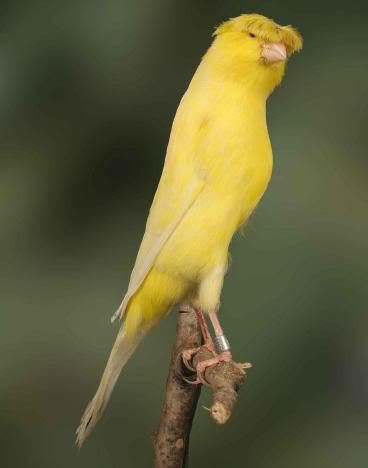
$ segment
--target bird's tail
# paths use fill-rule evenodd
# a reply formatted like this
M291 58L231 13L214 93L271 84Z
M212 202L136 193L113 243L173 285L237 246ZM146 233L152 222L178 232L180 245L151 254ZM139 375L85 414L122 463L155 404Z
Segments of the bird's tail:
M80 424L76 432L77 437L76 444L80 448L101 417L109 401L111 394L122 369L124 367L146 333L141 333L132 338L128 337L122 326L116 339L96 393L86 408L80 422Z
M80 448L101 417L107 405L116 382L123 368L141 341L152 327L169 309L173 301L173 297L180 295L181 288L175 280L153 269L149 274L139 290L132 298L126 311L125 320L119 331L96 393L86 408L76 432L77 436L76 443Z

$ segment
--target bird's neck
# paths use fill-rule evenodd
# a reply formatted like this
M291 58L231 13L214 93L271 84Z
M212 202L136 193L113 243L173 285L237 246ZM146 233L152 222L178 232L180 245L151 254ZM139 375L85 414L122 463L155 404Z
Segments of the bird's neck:
M251 62L236 60L230 55L223 54L221 50L211 46L203 58L199 68L200 72L210 77L215 81L221 82L224 86L229 85L239 89L239 92L253 100L260 102L264 104L277 85L281 82L284 72L284 65L265 66L256 62Z
M257 87L257 84L252 80L237 80L229 79L228 75L225 76L217 71L210 67L203 61L200 65L193 79L193 84L198 90L198 94L204 97L203 102L208 101L217 103L222 102L224 109L235 108L251 109L253 117L266 118L266 103L268 95L262 88Z

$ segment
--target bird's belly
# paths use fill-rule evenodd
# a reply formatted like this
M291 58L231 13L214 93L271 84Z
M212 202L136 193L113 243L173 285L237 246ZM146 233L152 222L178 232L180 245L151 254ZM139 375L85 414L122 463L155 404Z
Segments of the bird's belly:
M233 233L226 223L219 223L210 215L218 216L218 212L215 213L213 209L208 209L205 213L195 210L186 217L183 220L175 232L165 245L161 251L155 262L156 267L160 270L175 276L179 276L193 282L198 282L203 275L213 267L226 261L229 242Z
M253 171L251 175L242 181L240 177L232 182L224 177L207 186L164 246L155 262L157 268L170 274L180 276L190 281L197 282L209 271L219 265L224 265L227 261L229 244L234 233L249 217L265 190L270 177L270 165L257 165L257 170Z

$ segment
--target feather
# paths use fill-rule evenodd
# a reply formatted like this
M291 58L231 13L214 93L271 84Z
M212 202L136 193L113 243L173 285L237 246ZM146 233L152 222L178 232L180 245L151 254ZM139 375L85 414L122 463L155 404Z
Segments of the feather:
M97 391L84 413L77 431L77 445L81 446L103 413L121 370L147 332L177 303L186 302L208 311L217 309L220 297L222 282L226 269L229 244L235 232L249 217L265 191L272 172L272 151L266 123L266 99L281 81L284 73L286 60L270 63L262 56L263 47L270 42L282 41L290 55L302 47L302 37L290 26L283 27L259 15L243 15L225 23L218 28L215 39L200 64L178 108L172 128L163 171L149 214L145 231L131 276L127 292L113 319L124 314L124 322L119 332Z
M116 382L120 374L122 369L127 362L146 333L147 330L142 330L141 333L133 338L128 338L122 327L119 332L112 350L97 391L95 395L88 405L81 419L80 424L76 431L77 438L76 445L80 448L101 417L107 405Z
M181 296L186 292L183 288L181 282L166 275L153 268L130 302L127 311L124 322L119 331L95 395L86 408L76 432L77 436L76 443L80 448L103 414L120 373L137 347L148 332L161 317L165 315L172 305L172 298Z
M283 42L288 49L289 53L298 51L302 48L303 40L297 29L289 25L285 26L281 26L270 19L258 14L244 14L226 21L216 28L213 35L216 36L229 32L246 32L254 34L268 42Z
M193 168L185 167L179 158L172 162L168 161L166 166L176 166L173 171L164 170L163 174L154 199L147 222L146 230L139 249L134 267L132 271L128 288L121 304L111 318L111 323L117 318L122 318L129 302L144 280L154 264L155 260L168 240L173 234L180 223L189 211L199 196L204 187L204 183L194 172ZM180 165L184 166L182 171L180 171ZM172 190L176 186L178 190Z

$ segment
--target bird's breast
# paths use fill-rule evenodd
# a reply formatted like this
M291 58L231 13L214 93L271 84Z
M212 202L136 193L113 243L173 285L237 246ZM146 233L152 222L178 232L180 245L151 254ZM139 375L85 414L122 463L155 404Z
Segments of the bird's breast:
M251 214L266 189L272 173L272 150L268 134L265 116L263 112L256 112L234 105L234 109L226 109L220 118L214 121L211 129L211 122L207 123L207 141L198 160L198 166L202 165L207 167L207 179L215 198L224 200L224 208L231 206L236 228ZM202 166L202 172L206 171Z
M193 177L203 183L203 189L161 252L156 262L160 269L181 275L194 281L201 272L208 270L224 261L233 234L250 215L265 191L271 175L272 167L272 152L267 129L264 104L244 97L231 88L221 87L221 92L210 92L196 81L190 87L179 108L174 122L165 165L174 173L180 174L189 167L193 173Z

